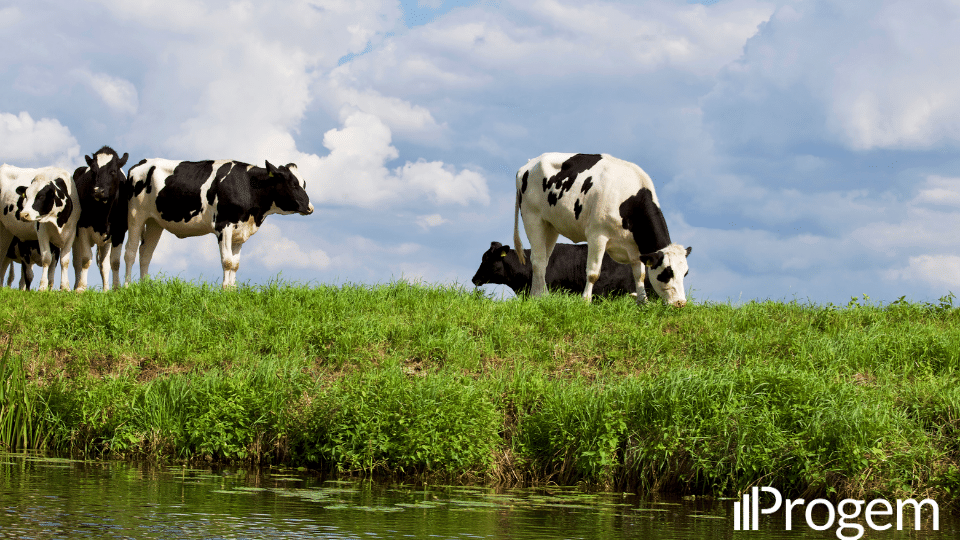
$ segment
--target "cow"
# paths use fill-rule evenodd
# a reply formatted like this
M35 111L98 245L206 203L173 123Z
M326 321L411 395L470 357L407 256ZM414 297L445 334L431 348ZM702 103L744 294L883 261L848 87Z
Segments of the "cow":
M559 234L575 242L587 242L586 283L581 296L591 302L593 288L600 275L603 252L608 253L615 262L631 265L638 305L647 300L643 285L648 267L653 276L649 281L656 293L672 306L681 307L687 304L682 280L688 272L687 257L692 249L671 242L667 227L651 179L639 166L605 154L546 153L525 164L516 174L516 187L514 240L520 262L525 264L519 232L519 220L522 215L524 228L531 245L532 278L531 295L538 296L545 292L547 264Z
M490 248L483 254L481 264L471 281L477 287L487 284L503 284L511 288L517 295L529 292L532 280L532 266L528 260L521 264L516 251L509 246L496 242L491 242ZM562 291L581 294L586 284L585 272L587 257L587 246L583 244L571 244L557 243L554 248L548 264L545 277L547 288L552 291ZM600 297L612 297L630 295L635 295L635 286L631 267L614 261L609 255L604 253L599 279L594 285L593 294ZM652 290L648 279L645 283L645 289ZM524 255L529 258L530 249L524 249Z
M133 263L139 246L141 280L148 277L149 263L164 229L181 238L211 234L217 235L222 263L224 289L235 285L241 247L258 229L266 216L275 213L308 215L315 211L294 163L277 167L267 161L264 168L236 161L176 161L157 158L142 161L128 171L131 194L128 204L128 227L129 235L124 254L126 268L125 285L130 283Z
M73 247L73 257L76 291L84 291L87 287L87 278L92 258L92 247L97 246L97 265L100 270L104 290L110 290L108 265L112 262L114 288L119 286L119 252L127 229L126 179L123 170L129 156L126 152L121 158L110 146L104 146L91 156L85 156L86 166L81 166L74 171L73 179L76 186L81 210ZM116 255L110 256L115 249Z
M0 166L0 235L0 253L6 253L14 237L24 240L38 240L43 270L38 289L45 290L52 284L49 278L49 268L53 261L51 244L60 248L61 290L69 290L69 279L67 270L70 260L70 248L74 240L79 213L79 202L74 184L69 172L59 167L47 167L35 169L21 168L5 164ZM10 260L5 258L0 265L0 276L5 275Z
M34 276L33 265L42 265L42 258L38 240L27 241L14 237L7 252L6 258L12 262L21 263L21 275L19 286L20 290L29 290ZM52 259L57 260L60 255L60 248L55 245L50 245ZM54 273L56 266L51 264L48 270L48 281L52 282L54 278ZM12 264L7 282L8 287L12 286L14 278L14 269Z

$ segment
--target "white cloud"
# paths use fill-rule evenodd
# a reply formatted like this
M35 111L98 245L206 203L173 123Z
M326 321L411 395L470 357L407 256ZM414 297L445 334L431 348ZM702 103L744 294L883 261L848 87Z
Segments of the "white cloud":
M23 17L21 10L15 6L10 6L6 7L0 8L0 28L14 25L21 21Z
M389 171L386 164L400 155L392 145L390 129L375 115L354 110L345 118L342 129L332 129L324 134L324 146L331 152L326 157L304 156L298 163L307 178L319 179L311 196L327 202L368 207L406 202L425 196L434 204L452 204L489 203L489 194L484 177L479 173L467 170L457 171L452 167L441 162L429 162L418 160ZM312 187L308 180L308 191Z
M93 73L83 70L76 70L77 75L96 92L99 97L112 109L118 112L128 114L135 114L139 107L138 93L133 84L124 79L101 73Z
M439 214L433 214L429 215L422 215L417 217L415 223L425 231L445 223L449 223L449 220L445 219Z
M80 152L77 140L71 135L70 130L55 119L44 118L35 121L28 112L21 112L17 115L6 113L0 113L0 161L23 166L48 165L71 166L76 162Z
M705 105L718 140L762 148L783 148L806 142L831 140L853 150L888 149L919 149L945 143L956 145L960 139L960 73L943 67L960 64L960 36L953 26L960 14L960 6L949 0L932 1L920 11L904 0L816 0L783 4L747 43L742 58L730 64Z
M311 249L283 235L279 226L269 223L264 223L251 241L255 239L256 243L247 252L243 253L245 259L251 260L271 270L289 267L303 269L323 270L329 267L331 263L330 257L321 249Z
M328 77L324 77L316 88L322 98L321 103L327 110L332 112L356 109L376 116L394 132L400 136L424 143L436 144L440 143L448 127L438 123L428 109L396 97L385 96L370 87L362 90L353 86L359 83L349 80L349 73L344 66L333 71Z
M951 288L960 288L960 256L936 254L938 255L922 255L909 258L909 265L905 268L887 272L886 275L889 280L905 280L924 283L934 289Z

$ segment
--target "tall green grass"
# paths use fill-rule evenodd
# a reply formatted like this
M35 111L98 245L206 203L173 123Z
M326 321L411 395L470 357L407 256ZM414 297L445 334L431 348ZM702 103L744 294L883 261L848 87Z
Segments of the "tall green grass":
M694 304L678 310L657 302L638 308L629 298L585 304L574 295L500 301L457 287L419 286L402 282L379 286L305 286L279 283L231 291L173 280L145 282L117 292L76 294L0 291L0 312L9 328L10 351L0 362L2 444L90 456L281 463L362 475L410 475L526 482L585 483L608 487L732 495L754 485L776 485L782 492L807 496L924 495L954 501L960 488L960 315L950 294L935 304L899 301L884 306L854 299L846 306L756 301L744 305Z

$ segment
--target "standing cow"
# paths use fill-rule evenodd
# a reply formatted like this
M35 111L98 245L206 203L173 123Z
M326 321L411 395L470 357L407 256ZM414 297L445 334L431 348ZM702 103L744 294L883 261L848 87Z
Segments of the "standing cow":
M127 209L125 193L127 186L123 168L129 157L126 152L121 158L111 147L105 146L91 156L85 156L87 165L76 169L73 176L77 191L81 209L76 236L73 246L73 259L77 291L86 291L88 274L92 258L92 247L97 246L97 264L100 270L104 290L109 290L108 263L113 262L113 287L119 287L119 250L126 233ZM115 256L111 257L112 250L118 251Z
M142 161L130 169L128 176L132 191L128 206L129 237L124 254L126 268L125 285L131 281L132 266L139 246L141 279L147 278L149 264L163 230L168 230L180 238L210 234L217 234L224 275L223 288L235 286L241 245L257 231L266 216L274 213L310 215L314 210L295 164L276 167L265 161L265 168L234 161L207 161L195 162L152 159Z
M547 264L559 234L577 242L587 241L588 251L583 299L591 300L593 287L599 277L603 253L608 253L615 261L631 265L638 303L647 302L644 287L645 267L649 267L653 277L650 281L655 291L669 304L679 307L686 305L683 277L688 273L686 258L692 249L672 243L650 177L637 165L606 155L547 153L530 161L516 173L515 233L514 239L520 261L524 262L519 231L519 218L522 214L525 231L530 242L533 272L532 295L537 296L546 291L545 275Z
M530 261L520 262L517 252L508 246L497 242L492 242L490 248L483 254L481 264L471 282L478 287L485 284L505 284L517 294L530 291L533 273ZM545 275L547 289L581 294L586 285L587 246L583 244L571 244L557 243L552 251ZM611 297L635 294L635 286L631 267L614 261L608 254L604 253L599 279L594 285L593 292L598 297ZM645 288L650 289L649 281L645 280ZM530 250L526 249L523 253L529 257Z
M20 290L29 290L34 276L33 265L42 265L42 257L38 240L27 241L14 237L8 249L6 257L13 263L21 263L21 275L19 285ZM60 249L55 245L50 246L52 259L57 260L60 256ZM7 284L10 288L14 279L14 268L11 263ZM52 283L56 266L51 264L48 269L48 281Z
M4 164L0 167L0 253L6 254L14 237L24 240L38 240L41 255L43 271L38 289L45 290L51 285L49 278L49 268L53 261L51 244L60 248L61 290L69 290L69 279L67 270L70 260L70 248L74 240L79 213L79 204L74 183L68 171L58 167L48 167L36 169L20 168ZM0 266L0 276L5 275L10 260L5 257Z

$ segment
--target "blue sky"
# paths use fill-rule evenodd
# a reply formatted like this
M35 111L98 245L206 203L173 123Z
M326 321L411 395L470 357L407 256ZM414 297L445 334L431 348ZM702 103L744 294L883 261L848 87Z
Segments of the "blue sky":
M842 303L865 293L874 300L934 300L960 286L960 6L953 2L863 1L657 1L477 0L239 1L163 0L42 1L0 3L0 161L25 167L56 164L73 168L104 143L139 158L271 160L298 163L317 211L311 216L272 216L243 249L238 281L262 284L276 277L310 283L384 283L398 278L467 285L491 240L512 244L514 172L529 159L548 151L606 153L637 163L652 176L674 241L693 247L686 284L694 301L793 300ZM214 236L181 240L165 233L151 267L153 273L218 282L222 275Z

